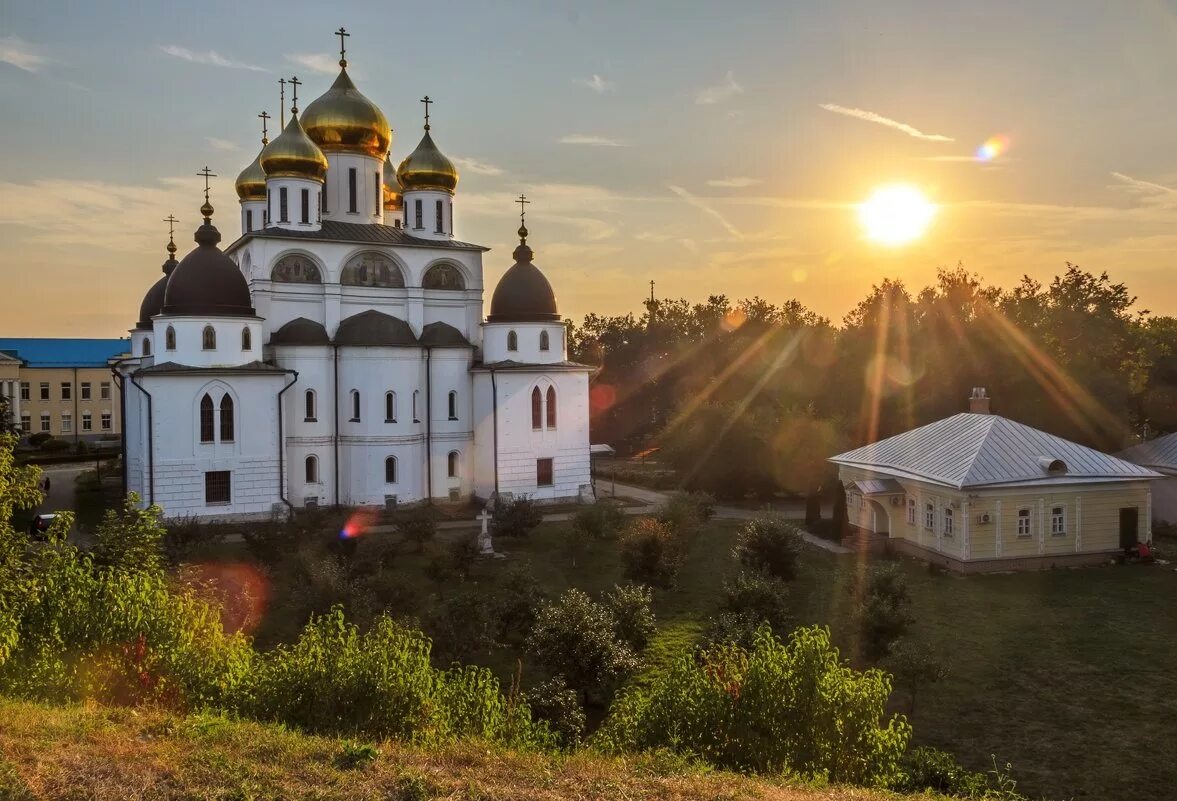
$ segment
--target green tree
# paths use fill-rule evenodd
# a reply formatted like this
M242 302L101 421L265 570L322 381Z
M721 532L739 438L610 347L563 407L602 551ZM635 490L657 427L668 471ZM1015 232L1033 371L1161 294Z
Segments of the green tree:
M893 643L903 635L914 621L910 611L910 599L906 580L902 571L896 563L889 563L871 568L856 611L864 657L871 662L877 662L889 654Z
M745 523L738 532L734 554L744 567L761 572L778 579L789 581L795 577L801 548L800 531L794 524L777 515L758 518Z
M717 616L709 626L708 640L715 643L733 643L749 648L753 646L757 632L763 625L768 625L775 636L782 637L787 635L792 626L788 586L784 581L759 571L742 571L733 578L724 582L722 596Z
M918 691L923 687L941 680L948 675L947 667L935 652L925 643L914 641L905 637L894 643L884 664L894 675L896 684L907 692L909 699L908 715L914 716Z
M492 511L492 528L495 536L514 538L525 538L543 521L542 513L533 500L525 496L506 500L501 497L496 497Z
M674 532L668 524L653 518L637 517L630 521L620 537L620 547L625 577L633 581L665 588L673 585L683 558L682 538Z

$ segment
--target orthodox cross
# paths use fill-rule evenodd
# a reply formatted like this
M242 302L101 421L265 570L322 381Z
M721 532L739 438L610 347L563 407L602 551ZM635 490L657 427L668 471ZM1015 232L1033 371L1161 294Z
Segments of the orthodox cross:
M297 88L302 82L294 75L289 81L293 88L292 108L291 112L292 116L298 114L297 99Z
M212 177L217 177L217 174L211 172L208 166L205 166L202 171L198 171L197 176L201 176L204 177L205 189L204 187L205 202L209 202L209 194L210 188L209 179Z
M525 205L530 204L532 201L527 200L524 194L521 194L515 202L519 204L521 208L520 214L521 216L521 226L525 224Z
M286 81L285 77L279 79L280 89L280 128L285 129L285 124L284 120L285 106L284 93Z
M653 303L655 302L655 294L654 290L655 286L655 281L651 279L650 284L650 302Z
M345 43L345 37L349 37L351 35L346 32L345 28L341 26L339 30L334 33L340 37L340 59L339 63L341 67L347 67Z
M263 126L263 134L262 141L263 145L268 144L268 138L267 123L271 116L265 111L264 111L257 115L262 120Z
M430 130L429 119L429 105L434 102L427 95L420 100L425 105L425 123L424 128L426 131Z
M179 220L175 218L170 213L169 217L163 219L163 221L169 223L169 238L174 240L174 226Z

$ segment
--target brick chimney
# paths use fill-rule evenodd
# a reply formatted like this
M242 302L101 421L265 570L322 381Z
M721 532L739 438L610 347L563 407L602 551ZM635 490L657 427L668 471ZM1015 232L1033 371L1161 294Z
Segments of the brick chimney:
M969 398L969 412L976 414L990 414L990 400L984 387L974 387Z

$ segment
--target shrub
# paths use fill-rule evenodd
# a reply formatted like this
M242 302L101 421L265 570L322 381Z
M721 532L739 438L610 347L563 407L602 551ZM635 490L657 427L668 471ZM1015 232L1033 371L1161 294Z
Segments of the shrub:
M830 641L829 629L814 627L795 630L786 644L762 628L750 650L731 645L712 648L698 659L683 655L645 687L634 685L616 700L603 727L592 738L596 745L608 751L667 749L677 753L695 755L717 768L756 772L793 774L833 782L885 786L899 780L899 764L912 730L902 716L885 717L885 707L891 689L889 676L880 670L855 671L844 663Z
M524 538L542 522L542 514L531 499L524 496L507 500L497 495L492 511L493 535L508 538Z
M718 615L711 623L708 639L715 643L731 642L749 648L753 646L756 633L766 623L777 637L781 637L787 634L791 624L791 617L788 601L788 586L781 580L759 572L743 571L731 580L723 582L723 598Z
M395 527L397 532L407 541L414 543L418 552L423 552L426 543L430 542L435 539L437 527L435 510L427 505L407 512L395 522Z
M657 519L679 535L686 535L692 532L702 523L713 517L714 498L710 494L699 492L677 492L672 494L656 513Z
M305 541L305 530L297 518L292 517L286 518L275 512L269 519L249 522L240 531L247 548L256 559L264 564L274 565L299 548Z
M614 620L614 630L617 636L636 653L643 652L656 631L655 618L651 610L652 594L650 588L642 585L625 585L615 587L603 596L603 601Z
M734 554L744 567L763 572L772 577L788 581L794 579L802 542L797 527L780 516L773 515L751 520L740 528Z
M947 668L937 655L928 645L905 638L893 644L885 664L895 678L896 685L905 689L909 696L908 715L914 715L918 690L922 687L943 679L948 673Z
M620 537L620 547L625 576L630 580L661 587L672 586L683 557L682 540L667 523L653 518L639 517L630 521Z
M988 798L988 782L983 774L970 771L959 764L951 754L931 747L916 747L908 751L902 759L900 773L891 788L902 793L920 793L931 791L947 795L969 798Z
M476 591L464 590L441 601L435 609L430 621L430 631L433 635L436 651L443 661L458 661L467 659L480 651L486 652L494 643L494 629L491 613L482 595Z
M166 520L162 547L169 563L175 565L189 558L202 547L215 545L221 542L227 532L224 527L202 523L198 518L191 516Z
M605 499L599 499L595 503L579 508L572 518L572 528L580 532L585 540L604 540L616 538L625 521L625 516L621 506L613 501Z
M869 661L876 662L889 654L892 643L906 632L913 620L909 610L910 602L905 578L899 565L891 562L873 568L868 575L865 591L859 601L856 614L861 636L863 655Z
M562 676L557 676L534 687L526 693L526 700L534 717L547 723L561 746L568 749L574 749L578 747L587 725L586 717L577 692L569 687Z
M497 639L502 643L521 644L530 632L540 606L547 598L540 583L526 567L514 566L505 571L497 591L491 600Z
M52 439L52 435L47 432L37 432L29 435L27 440L30 445L34 447L40 448L43 444Z
M349 770L370 767L380 755L379 751L374 745L358 743L353 741L344 741L341 745L340 750L336 757L335 762L338 767L343 770Z
M63 453L70 449L70 444L67 440L51 438L41 443L40 448L44 453Z

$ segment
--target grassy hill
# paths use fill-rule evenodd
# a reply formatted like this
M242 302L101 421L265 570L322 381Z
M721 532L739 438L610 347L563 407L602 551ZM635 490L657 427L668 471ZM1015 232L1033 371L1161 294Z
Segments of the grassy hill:
M568 757L514 753L473 741L429 750L389 742L375 744L380 754L365 764L360 751L351 750L351 765L342 740L298 734L276 726L232 721L216 716L176 717L157 711L101 707L53 707L0 699L0 798L4 801L79 799L106 801L221 799L228 801L271 799L419 801L426 799L461 799L465 801L556 801L560 799L663 799L670 801L761 799L768 801L882 801L896 796L853 788L813 788L782 785L725 773L700 771L678 762L649 757L616 760L584 752Z

